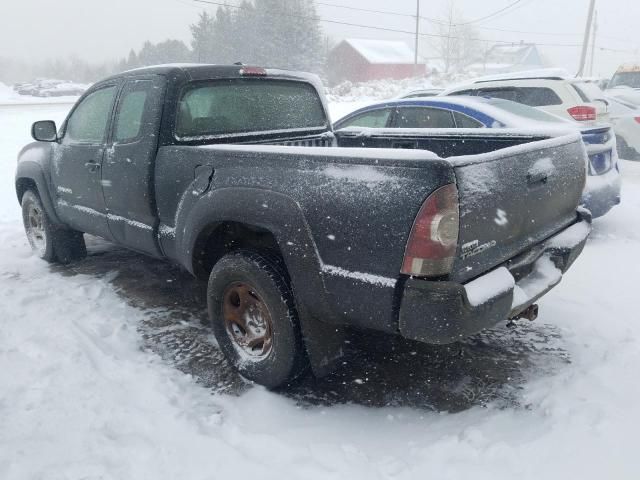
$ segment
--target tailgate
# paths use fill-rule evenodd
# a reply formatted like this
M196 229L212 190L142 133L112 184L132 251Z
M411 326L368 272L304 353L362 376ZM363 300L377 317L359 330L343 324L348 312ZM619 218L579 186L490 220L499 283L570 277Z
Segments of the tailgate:
M585 186L587 158L585 148L578 134L540 141L483 155L452 158L459 193L460 211L460 228L458 253L451 278L458 281L466 281L478 276L536 245L576 220L576 212Z

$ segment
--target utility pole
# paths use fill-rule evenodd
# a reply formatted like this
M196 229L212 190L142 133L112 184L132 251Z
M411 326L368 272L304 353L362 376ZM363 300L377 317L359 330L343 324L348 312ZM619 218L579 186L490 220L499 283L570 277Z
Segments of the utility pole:
M595 59L596 43L598 27L598 13L596 10L594 17L593 34L591 44L591 53L590 66L589 75L593 77L594 71L594 63Z
M583 43L581 56L580 63L577 75L578 77L583 75L584 73L585 66L588 49L592 23L593 23L593 18L595 7L595 0L590 0L589 10Z
M414 76L418 77L418 69L419 47L420 23L420 0L416 0L416 25L415 40L414 63Z

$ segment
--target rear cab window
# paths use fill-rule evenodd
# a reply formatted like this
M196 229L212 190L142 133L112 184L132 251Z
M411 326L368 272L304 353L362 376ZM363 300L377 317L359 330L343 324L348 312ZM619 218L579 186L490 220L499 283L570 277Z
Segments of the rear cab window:
M282 132L306 132L324 130L329 126L323 105L318 93L312 85L304 82L285 80L241 79L227 79L190 83L183 89L178 104L175 127L175 138L180 141L190 141L224 137L243 136L254 134L272 134Z

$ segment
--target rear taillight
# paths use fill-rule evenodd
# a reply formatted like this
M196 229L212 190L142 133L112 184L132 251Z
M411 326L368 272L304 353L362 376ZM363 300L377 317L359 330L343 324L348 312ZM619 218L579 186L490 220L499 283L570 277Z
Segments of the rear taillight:
M267 72L264 68L256 67L242 67L239 72L241 76L267 76Z
M422 206L414 222L407 244L401 273L413 276L442 276L451 272L457 247L459 230L459 208L457 187L453 184L449 184L437 190L428 197Z
M634 117L634 120L638 123L640 123L640 117Z
M570 115L577 121L592 121L596 120L596 108L591 106L577 106L571 108L567 110Z

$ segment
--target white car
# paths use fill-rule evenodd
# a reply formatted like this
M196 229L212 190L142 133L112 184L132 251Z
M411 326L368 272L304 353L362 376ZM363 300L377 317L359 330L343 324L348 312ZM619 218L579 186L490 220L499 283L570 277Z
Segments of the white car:
M440 88L427 88L425 89L415 90L405 93L398 98L400 99L423 98L428 97L432 97L440 95L445 89Z
M610 104L610 120L613 125L617 140L617 148L619 157L628 160L640 160L640 108L633 104L625 101L619 98L609 97L607 99Z
M453 87L444 91L441 95L467 95L506 99L540 109L563 118L580 122L600 123L609 122L608 104L602 91L596 84L576 79L569 78L568 74L562 70L551 69L528 72L520 72L495 76L478 78L470 83Z
M631 103L636 106L640 106L640 64L627 64L619 67L609 83L606 92L608 96L613 97L627 103Z

